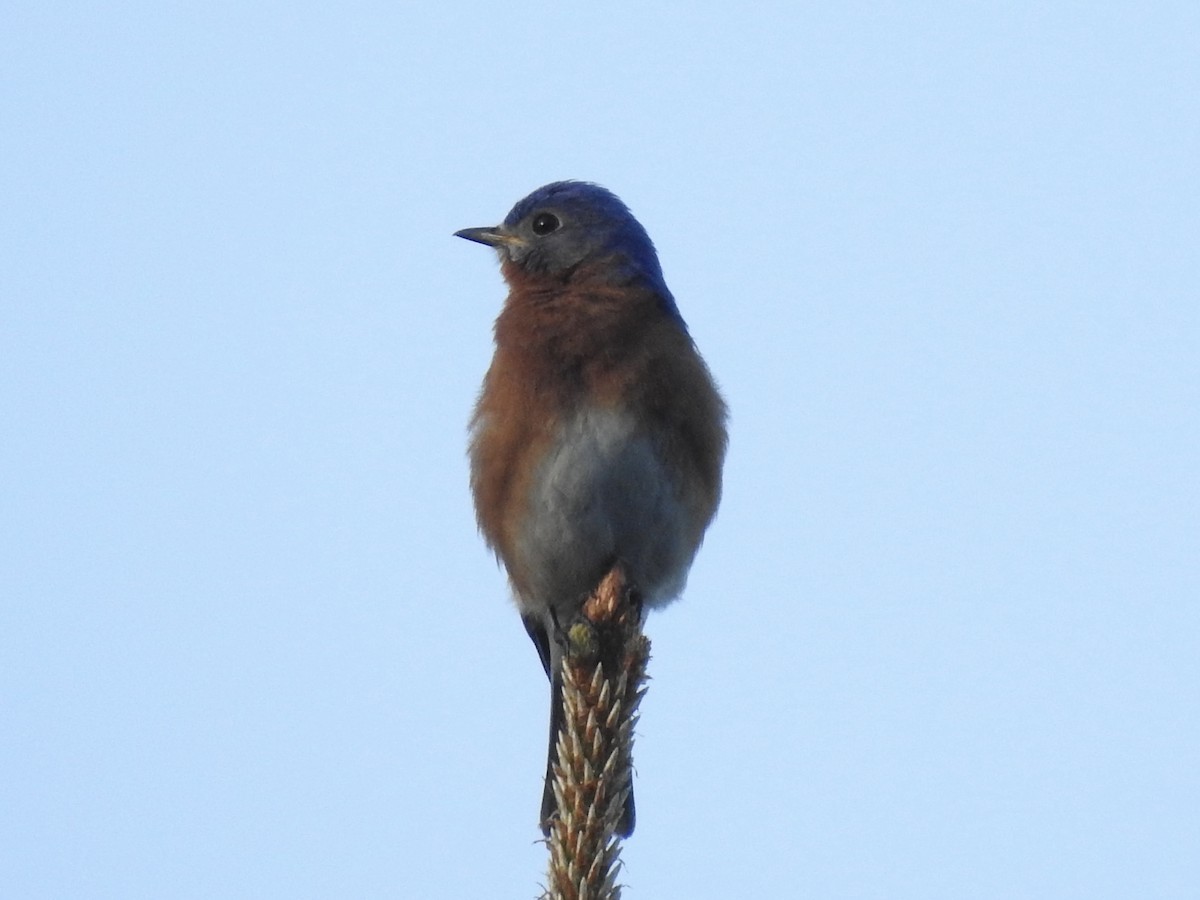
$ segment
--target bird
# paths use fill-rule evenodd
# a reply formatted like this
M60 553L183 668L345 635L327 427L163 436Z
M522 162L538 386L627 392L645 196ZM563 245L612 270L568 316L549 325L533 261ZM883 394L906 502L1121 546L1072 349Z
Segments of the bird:
M565 632L598 582L617 563L640 594L642 614L677 599L720 499L727 441L727 407L664 280L656 249L643 226L617 196L595 183L570 180L543 185L518 202L498 226L461 229L454 235L495 249L509 291L494 325L495 350L469 424L470 482L479 529L507 573L515 603L551 684L550 744L539 825L548 837L558 807L552 787L557 735L562 722L562 664ZM636 815L631 790L616 830L623 838L632 834Z

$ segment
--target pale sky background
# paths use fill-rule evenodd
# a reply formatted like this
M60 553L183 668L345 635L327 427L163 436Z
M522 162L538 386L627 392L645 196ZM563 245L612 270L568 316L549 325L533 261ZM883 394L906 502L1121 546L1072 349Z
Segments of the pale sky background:
M465 423L488 358L503 287L491 253L450 236L457 228L495 223L530 189L566 176L602 182L626 200L657 242L667 281L733 409L725 500L681 602L651 620L652 678L636 749L639 827L625 851L627 898L1193 898L1200 892L1200 4L1171 3L604 4L6 3L0 35L0 890L4 898L533 898L546 863L536 828L548 706L546 680L475 526L467 486Z

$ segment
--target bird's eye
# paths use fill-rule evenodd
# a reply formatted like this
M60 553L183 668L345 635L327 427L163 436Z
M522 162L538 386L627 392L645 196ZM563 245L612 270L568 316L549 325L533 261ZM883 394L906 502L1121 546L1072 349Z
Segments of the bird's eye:
M532 230L536 235L543 236L551 233L560 227L560 220L554 215L546 211L535 216L531 224Z

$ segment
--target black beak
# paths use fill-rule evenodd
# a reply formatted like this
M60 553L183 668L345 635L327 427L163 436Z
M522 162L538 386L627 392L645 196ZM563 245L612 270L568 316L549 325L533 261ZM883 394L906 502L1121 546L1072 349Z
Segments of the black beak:
M493 247L497 247L512 243L517 239L506 231L503 226L488 227L467 228L455 232L454 236Z

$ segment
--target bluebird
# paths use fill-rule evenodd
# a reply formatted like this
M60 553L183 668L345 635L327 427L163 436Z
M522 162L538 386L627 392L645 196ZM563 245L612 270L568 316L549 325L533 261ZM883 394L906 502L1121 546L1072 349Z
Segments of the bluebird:
M615 195L595 184L567 180L542 186L516 204L500 226L459 230L455 235L496 249L509 292L494 327L495 349L470 425L471 486L480 531L506 569L519 612L551 682L550 747L541 813L542 832L548 834L557 806L551 784L562 711L561 672L565 631L578 616L584 600L614 564L622 564L628 582L639 589L643 610L666 605L681 593L691 564L719 502L726 443L726 407L666 285L654 247L645 229ZM630 794L618 831L626 837L634 830L634 805Z

